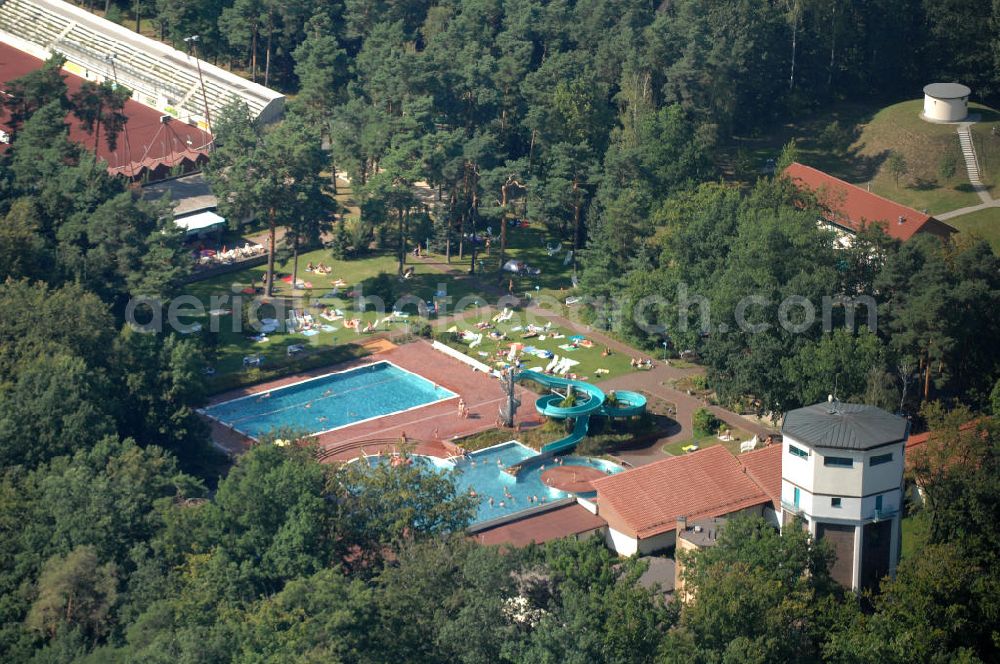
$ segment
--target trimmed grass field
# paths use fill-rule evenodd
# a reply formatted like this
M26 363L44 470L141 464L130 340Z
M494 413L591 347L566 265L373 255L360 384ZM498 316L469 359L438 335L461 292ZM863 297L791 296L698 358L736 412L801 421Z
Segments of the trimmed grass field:
M267 340L255 341L255 330L243 328L239 311L214 316L207 312L217 309L233 309L231 296L237 295L253 281L260 287L266 270L266 265L190 284L185 293L195 297L202 303L205 313L200 316L186 316L181 319L184 323L198 322L202 325L209 347L215 350L214 368L218 376L243 371L243 357L260 355L266 368L286 361L288 345L304 345L307 353L361 340L366 336L356 330L344 328L344 321L325 321L318 314L325 308L342 310L348 318L360 318L363 326L375 320L384 320L384 315L372 307L363 312L357 310L356 299L347 294L356 290L366 295L378 295L384 299L387 313L400 296L411 295L415 298L403 308L412 316L379 325L377 331L414 329L427 321L416 315L416 300L429 301L440 287L456 300L472 292L472 284L463 279L441 274L424 265L414 265L416 272L412 279L401 281L396 274L396 259L389 255L377 255L358 260L334 261L326 249L303 254L299 260L299 278L312 284L313 288L293 290L288 283L276 279L275 301L282 301L287 309L310 312L317 324L327 324L316 334L307 336L300 332L289 333L284 330L284 317L271 303L261 306L256 318L280 318L282 325L278 331L265 335ZM310 260L315 263L321 262L334 268L330 276L304 272ZM276 275L291 275L291 263L287 262L276 265ZM339 289L339 295L333 296L332 282L340 277L349 285ZM251 297L242 295L245 302ZM387 275L379 279L379 273Z
M543 317L534 317L521 312L515 312L512 321L492 323L488 329L477 329L476 322L490 322L489 316L478 320L470 316L456 328L476 334L482 334L482 341L473 348L470 342L454 340L446 333L442 337L442 341L468 355L490 366L500 368L507 365L506 357L512 343L520 343L526 347L520 358L524 368L543 368L551 361L532 354L531 349L546 351L578 362L566 375L575 374L577 379L597 382L634 371L630 364L631 358L626 354L615 352L605 356L605 347L595 344L589 348L584 347L572 348L570 337L577 336L587 337L586 332L577 332L554 325L533 337L524 338L529 323L543 328L547 322ZM505 339L495 340L489 337L490 331L505 335ZM599 374L594 372L599 369L604 370Z
M1000 208L993 207L950 219L946 222L955 227L963 234L978 236L988 241L996 254L1000 255Z
M752 438L753 434L740 428L728 427L733 440L725 441L719 439L717 434L704 435L685 440L668 443L661 448L665 454L680 456L686 454L683 448L689 445L696 444L701 449L718 445L722 445L734 455L740 455L740 443Z
M982 181L989 187L994 198L1000 197L1000 111L995 110L978 104L970 104L970 113L978 113L981 120L972 126L971 130L980 168Z

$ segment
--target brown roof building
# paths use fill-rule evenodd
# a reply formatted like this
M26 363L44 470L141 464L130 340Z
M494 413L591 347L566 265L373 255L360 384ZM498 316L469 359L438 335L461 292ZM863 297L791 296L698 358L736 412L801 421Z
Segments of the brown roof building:
M471 536L480 544L491 545L505 544L517 547L527 546L532 543L540 544L551 540L571 537L581 540L602 532L607 523L602 519L575 502L551 509L534 512L524 517L511 519L494 527L479 530Z
M740 462L744 455L737 458L722 446L714 446L682 456L670 458L592 482L597 491L598 514L608 522L608 544L621 555L644 554L674 546L677 517L685 517L692 520L747 514L763 515L765 508L773 509L775 489L773 476L774 456L778 457L778 490L780 502L780 446L764 449L754 454L749 466Z
M824 221L848 237L856 234L869 224L880 224L889 236L901 241L907 241L916 234L925 233L945 239L958 230L928 214L892 201L816 169L796 162L787 167L785 173L796 185L813 193L824 210Z

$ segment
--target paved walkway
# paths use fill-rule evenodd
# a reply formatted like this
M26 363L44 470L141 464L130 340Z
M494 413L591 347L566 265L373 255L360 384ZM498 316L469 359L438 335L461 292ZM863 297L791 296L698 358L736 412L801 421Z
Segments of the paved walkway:
M597 384L603 389L626 389L641 392L675 404L676 410L673 418L680 427L643 448L625 451L617 455L633 465L642 465L663 458L664 454L661 449L664 444L692 438L694 434L692 420L694 412L700 408L708 408L719 418L731 426L739 428L760 436L765 436L775 431L738 414L718 406L712 406L700 398L670 387L668 381L677 378L678 369L658 363L654 370L630 373Z
M934 215L938 219L942 221L994 207L1000 207L1000 199L990 199L990 202L985 202L977 205L965 207L950 211ZM980 192L981 197L984 195L989 198L989 193ZM981 189L985 190L984 186L980 185Z

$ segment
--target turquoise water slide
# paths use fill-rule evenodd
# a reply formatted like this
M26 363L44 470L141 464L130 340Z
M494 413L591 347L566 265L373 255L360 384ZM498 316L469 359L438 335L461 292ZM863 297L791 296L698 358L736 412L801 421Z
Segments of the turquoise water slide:
M536 410L541 414L554 419L575 418L574 428L568 436L543 446L541 452L559 452L573 447L587 435L590 416L596 413L612 417L628 417L643 414L646 406L646 398L639 393L621 390L615 392L616 401L613 406L609 404L603 390L587 382L569 379L524 369L517 376L517 380L532 380L551 390L572 388L574 394L579 395L577 404L570 407L558 406L564 399L563 395L555 393L541 396L536 401Z

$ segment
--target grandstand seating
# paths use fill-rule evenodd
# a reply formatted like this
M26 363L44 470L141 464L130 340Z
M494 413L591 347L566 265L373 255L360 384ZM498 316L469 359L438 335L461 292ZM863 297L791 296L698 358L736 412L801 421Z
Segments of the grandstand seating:
M205 125L205 98L211 115L216 115L235 97L245 101L254 117L268 123L281 115L285 100L281 94L202 61L201 65L204 93L194 58L157 41L145 37L60 0L1 0L0 5L0 40L9 41L14 47L33 46L29 52L39 57L46 57L55 51L67 58L67 69L89 80L114 80L132 89L136 100L185 121Z

